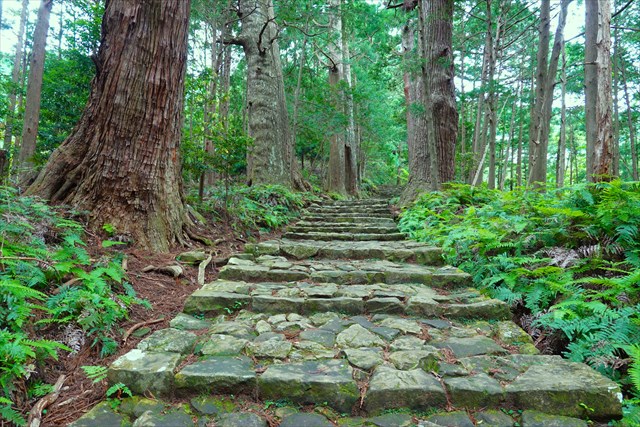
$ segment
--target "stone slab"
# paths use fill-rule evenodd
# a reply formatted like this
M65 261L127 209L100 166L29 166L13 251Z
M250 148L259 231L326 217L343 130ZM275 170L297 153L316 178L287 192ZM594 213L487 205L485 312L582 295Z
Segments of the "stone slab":
M157 394L164 394L169 392L173 389L174 371L177 367L181 359L180 353L156 353L148 352L138 349L133 349L117 359L109 366L107 378L110 384L121 383L127 385L132 392L138 394L143 394L148 391Z
M270 365L258 379L258 393L260 398L264 400L274 400L285 398L295 403L302 404L310 404L326 402L331 407L341 412L349 412L360 397L358 388L352 376L353 370L345 360L328 360L326 361L311 361L292 364Z
M365 396L364 403L366 410L371 413L378 413L388 409L407 408L415 410L423 410L442 407L446 404L446 396L442 386L436 378L420 369L405 371L385 366L379 366L375 371L370 381L368 390Z
M175 384L178 389L189 389L193 392L200 392L208 391L216 393L239 393L245 391L251 391L255 389L256 379L256 374L250 359L244 356L230 357L224 357L220 356L205 359L186 366L179 372L175 376Z

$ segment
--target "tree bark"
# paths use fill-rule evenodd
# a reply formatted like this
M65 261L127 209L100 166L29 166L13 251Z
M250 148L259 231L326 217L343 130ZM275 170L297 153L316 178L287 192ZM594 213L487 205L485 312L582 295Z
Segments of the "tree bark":
M587 151L587 180L593 182L611 179L613 170L612 98L610 54L611 48L610 25L611 17L610 0L585 0L586 17L585 22L585 96L586 100L585 115Z
M502 16L500 12L497 18L496 23L496 30L495 37L491 37L491 46L489 58L489 72L487 113L489 132L489 162L488 189L495 189L496 183L496 143L498 119L496 108L496 98L495 81L499 79L499 74L496 80L496 70L499 52L498 47L500 42L501 32ZM488 3L487 17L491 17L490 3ZM498 5L499 10L502 10L502 4L500 1ZM484 167L480 163L479 168Z
M485 39L482 68L480 80L480 86L477 105L476 118L472 143L472 151L473 155L469 171L468 183L473 184L476 180L477 170L482 167L481 162L484 157L484 140L486 137L486 120L482 120L485 113L485 102L486 84L489 72L489 67L493 45L491 5L492 0L487 0L487 14L486 20L487 29L485 35Z
M339 86L340 82L344 78L343 67L342 19L341 14L341 0L329 0L328 4L329 16L328 30L332 39L329 44L329 67L328 77L331 90L333 109L337 117L344 113L344 94L342 90ZM340 124L336 124L330 137L330 144L327 183L327 190L333 192L344 195L347 195L346 172L346 141L345 137L344 126Z
M629 139L631 158L632 179L635 181L639 181L638 164L638 156L636 142L636 135L633 120L629 93L624 61L621 61L620 68L620 75L622 82L625 100L627 124L629 129Z
M409 201L422 189L438 190L440 183L452 180L455 174L455 146L458 124L458 115L455 103L455 92L453 78L453 59L452 44L453 22L453 0L441 0L427 1L421 0L418 5L420 36L419 50L423 64L421 68L422 88L424 95L423 105L426 127L425 137L417 141L412 154L411 147L409 154L410 178L400 200L404 203ZM427 168L416 165L421 159L428 159Z
M4 146L7 150L11 145L12 141L14 121L14 117L16 109L16 96L21 80L21 63L23 54L24 38L28 7L28 0L23 0L22 4L15 51L12 69L11 85L8 96L8 109L5 123Z
M49 21L50 13L52 8L53 0L41 0L33 40L33 47L30 64L22 136L22 143L20 149L18 160L18 168L32 169L31 158L35 152L40 112L40 104L44 65L47 33L49 26Z
M423 76L418 66L423 49L421 37L416 36L415 20L407 19L402 35L404 74L404 87L406 107L409 179L401 198L400 203L405 204L414 199L420 191L428 189L429 175L429 164L430 160L425 146L427 123L427 117L425 102Z
M613 57L613 137L613 150L612 175L616 177L620 175L620 126L619 103L619 82L620 78L619 73L619 58L620 54L618 29L617 25L614 30Z
M562 49L562 65L561 88L561 119L560 132L557 156L556 169L556 187L561 189L564 185L564 178L566 166L566 86L566 54L563 42Z
M179 148L182 122L184 86L190 1L186 0L142 0L134 2L127 0L107 0L103 19L101 43L96 61L96 72L88 104L78 124L71 134L52 155L49 161L27 193L44 197L53 203L64 203L89 212L90 225L96 228L109 223L121 234L130 236L140 247L158 251L167 251L174 244L183 242L183 227L189 223L183 200Z
M238 40L243 48L247 64L246 111L247 134L253 139L253 143L247 150L247 181L248 185L259 184L279 184L292 188L305 189L307 184L303 182L293 151L285 94L278 41L278 29L275 22L272 0L240 0L238 12L242 28Z
M542 184L546 183L546 174L542 173L546 166L546 148L541 140L545 99L549 72L548 65L548 58L550 38L550 0L542 0L540 8L539 38L537 56L537 61L535 77L535 99L530 120L529 135L529 174L528 181L529 185L536 183Z
M345 138L345 188L348 194L352 196L357 196L358 192L358 187L357 158L358 150L356 138L355 125L354 102L353 96L354 84L352 76L350 53L348 34L345 28L345 22L344 15L341 13L342 25L342 46L343 68L343 78L345 83L346 89L344 93L345 106L344 107L347 120Z

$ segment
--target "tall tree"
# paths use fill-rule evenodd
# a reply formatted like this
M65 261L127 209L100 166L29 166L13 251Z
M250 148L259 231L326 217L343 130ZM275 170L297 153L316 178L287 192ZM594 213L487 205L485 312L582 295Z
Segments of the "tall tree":
M544 185L546 181L547 169L547 157L550 133L550 127L554 89L556 84L556 77L560 56L564 42L563 34L567 15L567 9L572 0L561 0L560 11L550 61L547 57L549 49L550 37L549 29L550 23L550 0L543 0L541 7L540 35L536 76L536 96L531 116L529 152L529 184L540 183Z
M238 12L242 28L240 34L231 42L243 46L247 65L246 110L248 136L253 137L253 144L247 149L247 181L250 185L263 183L280 184L290 187L302 189L306 187L299 170L293 149L284 89L284 83L278 41L279 30L276 24L272 0L240 0Z
M331 89L333 109L335 113L333 118L335 122L339 123L338 119L344 116L344 93L341 86L341 82L344 77L343 69L344 65L343 46L341 0L328 0L329 19L328 26L330 37L328 57L328 78ZM330 138L330 146L327 179L327 190L340 194L347 194L346 171L347 159L345 134L343 130L344 126L337 124L334 128Z
M12 84L9 90L9 102L5 126L4 143L4 147L8 148L11 146L14 122L14 116L16 108L16 97L17 91L20 85L21 78L20 74L21 68L21 63L23 52L25 27L26 23L28 8L28 0L23 0L21 10L17 36L17 40L13 62L11 80Z
M610 0L585 0L585 19L585 114L587 153L587 180L593 182L611 178L613 170L613 158L612 103L611 44L610 26L611 18L611 9Z
M422 82L423 98L421 107L426 123L424 136L409 137L408 142L414 141L415 147L409 147L409 180L402 196L402 202L408 202L421 190L428 188L437 189L440 183L452 180L455 172L454 164L455 142L457 137L458 115L455 103L455 94L453 80L453 54L452 49L453 17L453 0L438 0L430 1L420 0L419 5L419 35L418 49L422 62L420 77Z
M29 68L29 73L22 136L22 140L18 160L18 167L25 167L35 152L40 112L40 105L44 66L47 34L49 27L49 19L52 7L53 0L41 0L33 38L33 46Z
M167 251L172 244L184 242L183 228L189 223L183 200L179 150L190 4L189 0L138 0L107 0L103 19L101 44L95 61L96 71L88 104L78 124L71 134L51 156L45 167L27 193L41 196L53 203L64 203L89 212L90 223L97 227L109 223L120 233L131 237L139 246L158 251Z

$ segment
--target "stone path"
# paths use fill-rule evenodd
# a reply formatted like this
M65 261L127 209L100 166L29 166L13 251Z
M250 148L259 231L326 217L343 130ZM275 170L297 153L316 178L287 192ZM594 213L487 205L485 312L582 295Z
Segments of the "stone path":
M304 218L285 233L282 239L247 246L246 252L233 257L220 273L219 279L202 287L187 299L184 311L171 321L171 328L155 332L110 366L108 376L110 383L124 383L137 395L192 398L189 408L158 406L158 401L138 398L128 399L117 412L101 404L74 425L79 426L121 422L135 425L198 425L243 426L266 426L267 419L227 401L224 396L242 396L259 403L284 426L406 426L586 426L584 419L607 421L621 417L620 391L617 385L587 366L552 356L539 355L529 336L510 320L508 305L472 289L469 274L443 265L440 249L401 239L384 200L367 201L335 202L309 208ZM299 407L308 405L315 410L298 412Z

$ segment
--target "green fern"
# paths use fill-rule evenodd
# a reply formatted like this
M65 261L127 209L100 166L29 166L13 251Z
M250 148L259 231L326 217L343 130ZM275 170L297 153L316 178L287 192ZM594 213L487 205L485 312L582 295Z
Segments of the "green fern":
M98 383L106 379L108 370L105 366L94 366L90 365L88 366L81 366L81 368L85 373L86 376L91 379L93 383Z

